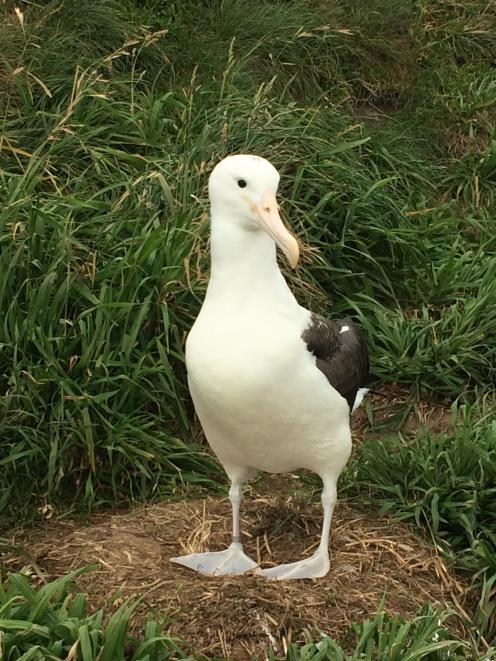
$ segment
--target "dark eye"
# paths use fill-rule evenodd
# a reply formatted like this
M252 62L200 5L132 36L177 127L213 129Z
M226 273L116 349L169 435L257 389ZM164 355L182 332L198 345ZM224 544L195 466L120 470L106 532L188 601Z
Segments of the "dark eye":
M243 179L239 179L237 182L238 186L241 188L243 188L247 186L247 182Z

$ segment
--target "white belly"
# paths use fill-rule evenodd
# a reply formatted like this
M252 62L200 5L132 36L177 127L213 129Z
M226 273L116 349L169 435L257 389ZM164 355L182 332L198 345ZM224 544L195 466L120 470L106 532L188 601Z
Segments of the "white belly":
M200 315L188 338L186 353L189 386L196 410L209 443L231 477L252 469L278 473L305 467L320 474L339 474L348 459L351 449L348 403L331 386L315 365L315 358L307 351L301 335L309 313L301 308L300 319L263 315L264 324L250 324L250 319L238 316L220 325L206 315Z

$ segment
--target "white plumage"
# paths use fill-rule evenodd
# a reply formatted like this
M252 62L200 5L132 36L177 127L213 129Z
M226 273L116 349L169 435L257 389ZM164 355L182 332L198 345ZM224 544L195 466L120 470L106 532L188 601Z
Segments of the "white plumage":
M203 307L187 339L186 354L189 386L195 407L209 443L231 479L230 497L233 505L233 543L226 551L189 555L172 560L206 574L236 574L255 568L257 564L246 556L242 548L239 527L239 507L242 483L260 471L279 473L304 468L317 472L323 479L324 525L321 546L311 558L259 572L271 578L299 578L323 576L329 570L328 539L338 477L351 453L350 403L330 382L329 375L317 366L320 349L310 349L312 340L319 343L323 333L328 332L333 342L353 334L350 320L336 327L319 317L317 322L310 312L299 305L285 282L276 261L276 242L294 267L298 258L298 245L280 219L275 198L280 175L267 160L251 156L235 156L226 158L214 169L209 182L211 205L211 276ZM316 335L305 339L305 332Z

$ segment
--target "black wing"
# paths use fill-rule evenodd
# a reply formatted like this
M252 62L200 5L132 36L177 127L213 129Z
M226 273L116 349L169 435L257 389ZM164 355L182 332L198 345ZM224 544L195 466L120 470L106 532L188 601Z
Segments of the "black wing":
M307 345L308 350L316 356L316 365L324 374L331 385L347 400L351 411L353 407L358 389L365 385L369 372L368 354L366 341L356 324L348 319L330 321L312 312L310 326L302 333L302 338Z

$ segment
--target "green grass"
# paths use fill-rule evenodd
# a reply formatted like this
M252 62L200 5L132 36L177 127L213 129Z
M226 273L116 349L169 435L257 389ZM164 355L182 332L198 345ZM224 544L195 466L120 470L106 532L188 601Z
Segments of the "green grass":
M130 635L130 622L139 602L125 602L111 614L105 613L101 610L91 613L87 605L85 595L74 591L73 580L80 574L80 570L36 589L22 573L10 574L5 589L0 585L0 655L6 661L61 661L67 659L86 661L161 661L168 659L199 659L199 655L191 656L175 641L163 633L163 627L156 621L149 619L144 626L142 634L138 636Z
M461 554L485 542L491 545L496 534L496 522L494 496L496 485L496 422L493 408L482 411L464 406L459 409L453 406L451 431L437 434L424 430L409 439L400 434L366 442L359 449L359 456L349 468L346 483L349 490L369 491L371 496L381 498L384 511L394 510L396 515L407 521L413 521L418 525L427 525L436 538L449 540L449 546ZM486 557L489 567L496 571L493 549L488 548Z
M399 616L393 617L381 610L372 618L359 623L354 623L347 634L338 642L329 637L324 637L319 641L312 640L311 635L306 645L291 645L286 656L286 661L325 661L331 659L335 661L373 661L377 659L392 661L460 661L471 656L467 645L453 637L444 624L450 612L441 613L425 606L416 617L407 622Z
M374 376L453 396L495 381L496 348L491 339L496 321L496 245L491 225L493 160L489 138L496 80L486 65L493 42L486 32L487 14L479 14L486 29L452 33L467 6L446 4L444 14L420 3L388 8L377 0L365 12L358 3L318 5L260 3L247 15L237 3L185 4L164 8L150 2L140 6L84 1L75 5L58 1L25 8L22 25L9 3L3 7L1 77L4 81L0 183L1 420L4 511L29 510L42 492L52 500L69 493L89 505L170 492L181 480L211 483L218 470L208 457L189 444L191 415L183 369L184 338L198 310L208 275L206 180L213 163L232 151L252 151L270 158L281 171L285 212L300 236L320 253L289 277L302 302L322 307L332 314L354 314L368 331ZM433 140L444 141L446 130L467 149L455 158L445 143L433 151ZM195 21L205 28L205 43L186 41ZM356 121L366 104L374 118L370 121ZM459 136L477 136L475 150ZM427 68L413 65L421 55L431 63ZM428 112L433 122L422 125Z
M208 278L208 174L215 163L227 153L249 151L269 158L280 170L283 213L302 240L318 251L306 255L299 272L286 274L301 303L333 315L353 315L367 332L374 378L410 384L413 394L459 401L452 433L389 437L364 445L345 477L345 487L363 500L368 493L386 509L428 530L457 568L472 574L479 604L476 615L477 635L494 641L493 587L496 583L494 511L494 410L480 400L496 381L496 236L493 228L496 209L496 8L486 0L255 1L247 12L245 2L64 0L30 4L8 0L0 8L0 514L6 523L35 516L38 506L48 503L61 512L170 495L186 484L216 486L221 470L199 442L188 396L183 359L184 339L200 306ZM290 658L318 658L326 644L338 658L362 659L399 637L427 643L436 616L425 613L409 624L385 618L358 625L355 651L344 641L310 642ZM105 634L102 621L92 620L88 629L100 643ZM462 653L455 644L431 653L438 659Z

